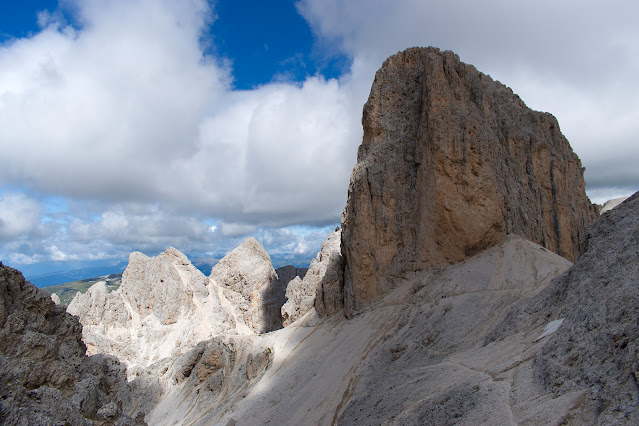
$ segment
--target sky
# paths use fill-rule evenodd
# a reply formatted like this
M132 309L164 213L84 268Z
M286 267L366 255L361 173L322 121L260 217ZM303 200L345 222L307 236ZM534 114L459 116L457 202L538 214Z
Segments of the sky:
M218 259L250 236L256 237L278 263L307 264L339 221L362 133L361 112L377 69L388 56L411 46L434 46L456 52L462 60L512 88L532 109L553 113L586 169L587 194L597 203L639 191L639 20L639 2L554 1L470 0L435 1L413 0L275 0L270 2L241 0L44 0L25 2L8 0L0 3L0 260L30 276L91 265L115 265L126 261L131 250L156 255L172 245L195 259Z

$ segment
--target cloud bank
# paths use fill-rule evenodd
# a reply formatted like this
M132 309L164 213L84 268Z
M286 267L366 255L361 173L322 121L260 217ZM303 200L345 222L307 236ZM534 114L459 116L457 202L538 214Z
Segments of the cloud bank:
M387 56L414 45L433 45L458 52L462 59L510 86L532 108L553 112L585 166L588 187L596 202L639 189L637 129L639 86L634 83L639 72L639 6L615 0L604 7L593 1L519 3L507 1L426 2L413 0L301 0L296 6L315 34L317 56L346 56L352 65L338 80L315 75L300 82L281 81L281 75L253 90L234 91L231 61L215 55L215 7L204 0L171 1L167 0L71 1L75 19L71 26L55 11L39 14L40 33L0 44L0 146L4 159L0 174L0 256L19 265L47 260L121 258L134 248L156 253L170 246L203 254L229 249L247 235L255 234L274 252L312 255L331 226L337 223L346 198L349 177L361 138L361 110L376 71ZM68 200L61 209L50 207L55 196ZM303 232L296 225L312 226L315 231Z

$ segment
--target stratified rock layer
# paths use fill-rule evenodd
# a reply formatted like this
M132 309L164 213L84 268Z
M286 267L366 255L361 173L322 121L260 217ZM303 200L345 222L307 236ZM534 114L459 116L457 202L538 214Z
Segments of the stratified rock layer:
M348 201L342 219L342 252L346 261L344 298L348 313L378 300L396 285L397 281L416 271L435 266L456 263L502 241L507 233L518 234L572 261L579 255L585 227L596 217L596 212L586 195L581 163L560 131L557 121L551 114L532 111L507 87L461 62L454 53L433 48L412 48L388 58L377 73L363 113L364 137L350 181Z

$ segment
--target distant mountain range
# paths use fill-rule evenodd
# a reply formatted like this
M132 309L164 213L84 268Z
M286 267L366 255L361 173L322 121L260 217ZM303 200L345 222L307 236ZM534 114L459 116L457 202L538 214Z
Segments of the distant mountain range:
M45 287L85 280L92 277L101 277L116 274L121 274L126 268L128 262L121 262L116 265L109 265L95 266L83 268L64 271L60 271L36 276L26 276L25 278L33 284L40 288Z

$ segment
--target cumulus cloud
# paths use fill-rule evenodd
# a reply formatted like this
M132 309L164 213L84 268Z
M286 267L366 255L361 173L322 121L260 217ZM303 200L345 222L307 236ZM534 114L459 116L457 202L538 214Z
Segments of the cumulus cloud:
M515 2L504 0L481 2L462 0L453 2L408 0L387 1L383 0L300 0L297 8L307 19L316 35L352 57L359 76L371 75L386 57L410 46L434 46L455 51L461 59L509 86L532 108L553 113L558 119L563 131L586 167L586 178L589 189L623 186L629 191L639 189L639 169L635 165L639 154L636 125L639 114L639 105L634 101L639 95L639 86L634 83L639 72L639 28L634 17L639 13L639 5L617 0L604 7L597 1L529 2Z
M604 8L594 1L520 3L503 0L446 2L409 0L301 0L296 5L315 33L317 56L344 55L350 59L350 69L337 80L311 75L301 82L274 82L246 91L232 90L233 71L226 59L205 52L215 52L215 11L207 0L72 0L73 26L56 13L43 12L37 17L42 30L34 35L0 44L0 146L4 159L0 174L0 187L16 187L69 199L68 210L54 215L43 212L40 202L25 194L7 193L0 198L0 256L26 264L48 259L102 259L126 256L131 249L159 252L168 246L213 256L228 251L252 234L277 256L311 255L339 219L361 136L361 110L376 71L387 56L413 45L433 45L458 52L462 60L512 87L530 107L555 113L572 146L584 162L589 191L604 195L639 189L637 130L639 87L634 83L639 72L639 28L635 23L639 5L614 0ZM290 226L300 224L319 226L315 231L301 233Z
M29 235L38 228L42 209L40 204L36 200L32 199L21 193L6 193L0 196L0 241L3 241L15 238L19 236Z
M361 110L341 89L338 81L313 76L301 84L272 84L247 92L233 92L229 89L230 77L223 60L205 55L202 35L213 15L205 1L114 1L108 2L88 1L78 2L80 28L69 27L47 15L40 20L46 27L34 37L16 40L0 47L0 147L6 154L7 166L0 170L0 180L9 183L26 183L43 191L73 197L113 201L157 203L232 221L274 225L308 222L336 222L345 200L348 178L361 132L352 112Z

